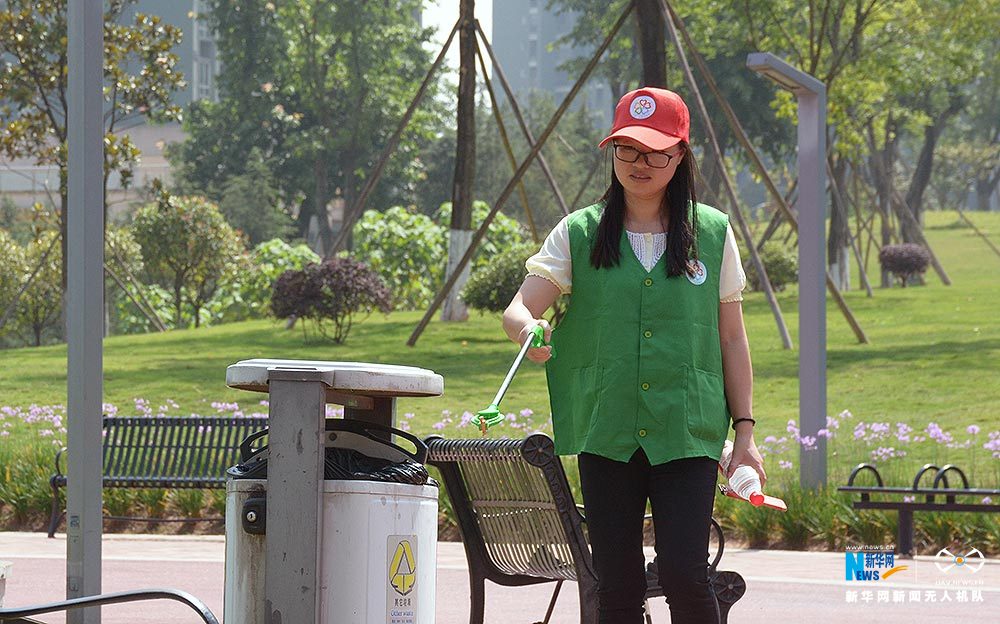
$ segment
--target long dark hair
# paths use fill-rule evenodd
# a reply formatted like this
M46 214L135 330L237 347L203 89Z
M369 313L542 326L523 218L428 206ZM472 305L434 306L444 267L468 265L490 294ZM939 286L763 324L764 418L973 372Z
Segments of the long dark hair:
M669 224L667 235L665 256L666 274L671 277L689 273L689 259L697 259L697 211L693 208L697 202L695 184L698 175L697 164L689 145L681 141L684 155L666 189L660 208L661 217L666 215ZM604 208L590 257L591 265L595 268L608 268L619 265L620 259L620 242L624 225L625 205L624 188L611 166L611 182L601 199Z

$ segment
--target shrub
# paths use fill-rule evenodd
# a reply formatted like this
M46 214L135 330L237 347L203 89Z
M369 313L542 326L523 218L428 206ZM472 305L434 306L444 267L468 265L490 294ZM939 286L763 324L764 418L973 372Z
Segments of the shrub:
M508 251L493 256L486 265L473 272L461 293L462 300L470 307L481 311L500 312L504 310L517 292L525 277L525 261L539 249L534 243L522 243L513 246Z
M882 269L891 273L900 281L904 288L910 279L917 275L925 272L929 264L930 256L927 250L921 245L909 243L895 245L887 245L882 248L879 254L879 259Z
M515 245L524 242L524 228L517 220L500 213L496 214L489 227L486 234L474 254L471 262L473 271L483 267L496 255L506 253ZM490 210L490 206L482 201L474 201L472 209L472 229L478 229L485 219ZM435 220L446 232L450 229L451 209L451 202L446 202L440 206L435 215ZM447 250L447 242L443 247Z
M390 288L394 309L419 309L428 306L443 282L446 247L447 229L437 224L429 217L406 208L396 206L382 212L367 210L353 228L355 256L361 259L380 275Z
M795 282L798 278L798 259L795 251L786 247L772 245L766 247L758 253L764 266L773 289L777 291L783 291L788 283ZM741 249L741 257L750 287L757 292L762 289L761 281L754 266L752 258L749 253Z
M250 253L247 270L242 273L235 282L218 294L209 307L226 305L222 309L220 319L225 322L253 318L259 318L267 315L273 287L277 279L287 270L299 270L311 263L319 263L322 259L305 244L291 245L280 239L272 239L259 244Z
M384 281L373 270L363 263L350 257L338 257L320 264L309 264L301 270L286 271L275 283L272 298L272 313L279 318L299 317L311 320L321 334L339 344L345 341L353 322L354 314L361 312L372 313L376 308L387 314L392 309L390 292ZM327 321L334 323L332 330L326 325Z

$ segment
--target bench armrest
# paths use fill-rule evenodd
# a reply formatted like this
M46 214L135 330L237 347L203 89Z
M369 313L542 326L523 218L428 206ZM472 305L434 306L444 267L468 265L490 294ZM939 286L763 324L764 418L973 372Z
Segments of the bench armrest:
M55 467L55 472L54 477L64 477L61 467L61 463L60 461L63 453L67 451L67 447L63 447L56 453L54 461Z

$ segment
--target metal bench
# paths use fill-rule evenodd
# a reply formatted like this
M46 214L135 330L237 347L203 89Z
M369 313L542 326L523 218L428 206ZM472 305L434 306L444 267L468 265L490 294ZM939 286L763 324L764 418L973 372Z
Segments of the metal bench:
M875 465L863 463L856 466L850 474L847 485L838 487L839 492L859 493L861 498L853 503L853 509L878 509L898 512L898 528L897 545L902 556L912 557L914 536L913 513L917 511L980 512L1000 512L1000 489L970 488L967 477L961 469L951 463L939 468L933 464L925 464L917 473L910 488L885 486L882 478ZM878 486L855 486L854 481L863 470L873 473ZM957 496L997 497L999 503L958 503ZM963 488L949 488L948 473L955 473L961 480ZM920 480L933 470L934 474L931 487L920 487ZM884 494L892 496L891 500L871 500L871 494ZM923 496L925 500L917 502L917 496ZM904 500L908 495L912 501ZM938 497L944 497L943 502Z
M103 488L160 488L223 489L226 484L226 469L238 462L240 442L249 435L267 426L267 416L247 416L243 417L104 417L103 422ZM58 490L66 485L67 477L62 473L61 458L66 449L62 449L55 456L55 474L50 478L52 505L48 536L52 538L64 514ZM106 519L193 522L207 520L221 520L221 517L197 518L141 518L126 516L106 516Z
M579 591L581 624L597 623L597 582L583 528L585 520L574 501L563 467L548 436L536 432L522 440L446 439L436 436L427 437L428 463L439 469L461 533L469 565L471 602L470 623L482 624L484 620L486 579L503 586L520 586L549 582L556 583L543 623L548 624L563 581L577 581ZM713 519L719 545L709 568L709 576L719 604L723 624L727 621L729 609L745 592L745 582L737 572L717 570L725 546L721 528ZM647 569L647 598L663 595L652 567Z
M5 609L0 607L0 624L43 624L37 620L29 619L28 616L99 606L143 601L165 599L179 602L193 609L205 624L219 624L219 620L201 600L186 592L170 589L144 589L118 592L72 599L40 605Z

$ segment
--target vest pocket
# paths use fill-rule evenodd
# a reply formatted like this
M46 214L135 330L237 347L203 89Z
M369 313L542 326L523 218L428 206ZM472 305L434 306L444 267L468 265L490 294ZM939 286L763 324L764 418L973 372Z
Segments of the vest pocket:
M722 377L714 373L696 368L690 368L688 378L688 416L687 420L689 433L695 437L706 441L719 442L726 438L728 422L724 386Z

